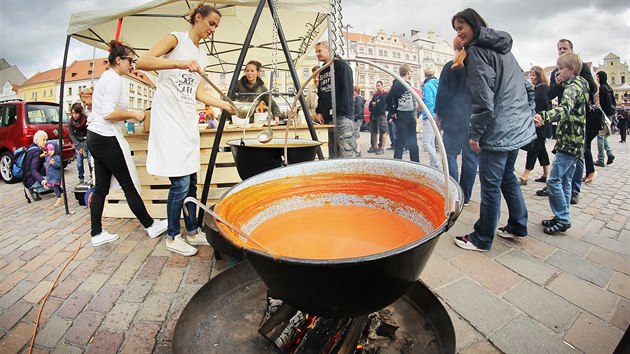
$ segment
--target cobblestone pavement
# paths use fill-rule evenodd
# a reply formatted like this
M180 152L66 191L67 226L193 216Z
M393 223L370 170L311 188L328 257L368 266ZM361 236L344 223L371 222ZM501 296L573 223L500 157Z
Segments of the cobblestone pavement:
M542 232L541 220L551 215L546 198L533 195L543 184L532 181L540 175L539 166L532 174L529 184L522 188L529 211L529 238L517 241L496 240L489 253L464 251L453 244L452 237L470 231L478 215L479 190L476 185L472 201L451 230L442 236L421 278L439 297L449 310L456 329L458 351L462 353L581 353L611 353L630 323L630 197L628 180L630 175L629 145L617 143L618 135L609 139L617 157L613 165L599 169L595 182L584 186L580 203L571 207L573 226L565 235L549 236ZM41 202L27 204L20 185L0 183L0 353L27 353L40 303L61 269L82 242L78 254L62 274L43 311L35 344L35 353L170 353L175 324L185 304L202 285L225 268L224 262L214 262L211 247L200 247L198 256L190 257L171 255L160 238L150 240L137 220L104 219L107 230L121 235L116 242L94 248L89 244L89 213L69 194L70 216L61 208L53 208L54 197L47 194ZM76 181L76 168L72 163L67 174L70 193ZM375 156L367 153L367 133L362 133L363 156ZM520 153L516 172L523 171L525 153ZM507 221L504 203L500 226ZM421 161L428 162L428 156L421 150ZM392 151L388 151L383 157L392 157Z

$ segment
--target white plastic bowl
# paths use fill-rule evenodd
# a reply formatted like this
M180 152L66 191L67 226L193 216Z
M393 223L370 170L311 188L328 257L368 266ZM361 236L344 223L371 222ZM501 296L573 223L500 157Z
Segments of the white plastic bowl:
M232 123L233 125L238 126L244 126L249 123L249 119L245 118L240 118L236 115L232 115L231 117Z

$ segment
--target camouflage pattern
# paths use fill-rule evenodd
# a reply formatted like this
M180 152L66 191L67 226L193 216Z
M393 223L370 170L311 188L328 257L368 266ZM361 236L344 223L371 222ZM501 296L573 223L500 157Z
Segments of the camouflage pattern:
M558 107L546 112L540 112L546 122L558 122L556 149L575 156L579 157L583 156L584 151L586 116L586 105L588 101L589 84L586 79L577 76L566 82L561 102Z

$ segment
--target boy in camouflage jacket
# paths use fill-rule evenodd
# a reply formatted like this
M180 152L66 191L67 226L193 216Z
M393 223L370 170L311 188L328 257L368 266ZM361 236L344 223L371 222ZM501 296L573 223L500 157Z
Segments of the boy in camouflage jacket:
M565 87L560 105L552 110L538 114L534 118L538 127L546 122L558 122L558 137L556 145L556 156L552 164L550 175L547 180L550 208L555 216L549 220L543 220L544 232L551 235L565 231L571 227L569 210L571 194L571 182L578 159L582 158L584 150L586 115L586 105L588 101L589 86L587 81L578 75L583 65L580 57L573 53L565 53L558 58L557 64L560 77Z

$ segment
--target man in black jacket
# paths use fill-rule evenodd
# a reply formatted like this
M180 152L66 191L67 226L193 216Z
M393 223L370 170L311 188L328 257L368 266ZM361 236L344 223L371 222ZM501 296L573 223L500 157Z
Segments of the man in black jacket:
M584 159L580 159L577 163L572 183L571 204L577 204L579 201L579 197L584 169ZM560 104L564 88L558 74L558 67L552 71L550 78L550 82L549 99L551 100L557 97ZM597 87L592 75L590 68L586 63L583 63L579 76L580 76L587 80L589 87L589 104L594 104L594 96L597 91ZM557 45L557 50L559 56L565 53L573 53L573 45L571 41L567 39L560 39ZM536 193L540 195L547 195L546 187L542 190Z
M333 90L330 66L320 72L320 79L318 89L318 104L316 110L316 115L313 119L316 123L323 124L333 124L333 108L335 108L336 120L334 131L329 130L329 158L342 157L356 157L357 144L355 136L353 88L353 74L349 64L338 57L335 57L334 65L334 77L335 107L333 107L331 91ZM318 60L326 63L330 61L331 55L328 42L324 41L315 45L316 56Z
M387 93L384 89L382 81L376 81L376 90L369 104L370 120L371 148L367 151L370 153L376 153L377 155L384 154L385 145L387 144L387 136L388 130L386 113L387 105ZM377 137L378 139L378 146L377 143Z

